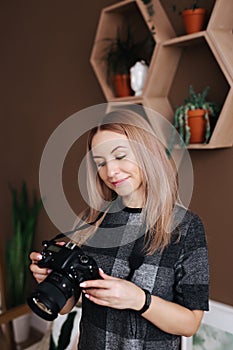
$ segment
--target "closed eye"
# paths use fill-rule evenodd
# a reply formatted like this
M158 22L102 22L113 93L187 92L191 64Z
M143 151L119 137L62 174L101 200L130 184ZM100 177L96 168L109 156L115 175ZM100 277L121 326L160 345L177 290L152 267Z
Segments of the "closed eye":
M100 168L106 165L106 161L101 161L103 162L96 163L97 168Z
M96 163L97 168L100 168L106 165L106 161L104 159L103 161L97 162ZM117 160L121 160L125 158L126 156L126 154L122 154L122 155L115 156L116 161Z
M124 154L122 155L121 155L114 157L118 160L124 159L126 156L126 154Z

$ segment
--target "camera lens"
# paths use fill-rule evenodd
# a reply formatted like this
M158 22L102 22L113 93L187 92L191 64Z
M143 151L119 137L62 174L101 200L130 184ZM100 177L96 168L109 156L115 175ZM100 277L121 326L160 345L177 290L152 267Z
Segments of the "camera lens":
M52 313L51 309L48 309L40 300L35 297L33 297L33 301L36 306L44 312L48 314L52 315Z
M57 272L52 272L43 282L38 285L36 290L29 296L27 300L28 304L34 313L46 320L51 321L56 318L68 299L73 295L77 288L74 287L74 282L65 276Z
M32 311L45 320L52 321L58 316L58 314L63 308L69 298L74 297L77 301L81 294L81 288L79 287L79 283L86 280L100 278L97 265L93 258L87 256L79 247L74 244L69 243L62 247L57 245L53 242L49 242L43 251L45 256L43 263L40 267L48 267L53 270L46 278L44 281L39 284L35 290L27 299L28 304Z
M62 291L52 284L45 281L38 285L38 287L34 293L27 299L28 304L34 313L35 313L39 316L48 321L53 321L58 315L58 314L67 301L67 299Z

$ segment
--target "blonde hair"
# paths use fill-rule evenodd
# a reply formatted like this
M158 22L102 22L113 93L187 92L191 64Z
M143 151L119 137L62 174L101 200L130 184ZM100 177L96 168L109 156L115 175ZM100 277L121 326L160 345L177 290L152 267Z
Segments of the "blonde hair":
M158 249L162 250L170 241L171 233L169 228L171 224L172 214L177 196L177 178L176 173L172 159L168 158L165 147L158 138L149 123L142 117L134 111L126 109L122 109L106 114L102 122L99 126L92 129L89 133L87 144L87 171L88 175L87 182L87 188L89 199L90 207L87 213L86 221L91 222L95 220L99 212L103 208L105 201L110 201L114 199L115 193L104 184L97 172L95 163L92 157L92 141L95 134L103 130L106 130L125 135L132 142L131 147L142 173L142 184L145 195L145 205L144 209L146 226L145 247L146 254L152 254Z

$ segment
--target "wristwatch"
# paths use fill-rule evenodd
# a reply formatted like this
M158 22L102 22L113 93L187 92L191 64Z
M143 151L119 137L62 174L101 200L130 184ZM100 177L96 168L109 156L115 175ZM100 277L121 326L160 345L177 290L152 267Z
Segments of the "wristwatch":
M151 301L151 294L148 290L144 289L141 289L144 291L145 295L145 302L143 306L140 310L136 311L140 314L142 314L150 307Z

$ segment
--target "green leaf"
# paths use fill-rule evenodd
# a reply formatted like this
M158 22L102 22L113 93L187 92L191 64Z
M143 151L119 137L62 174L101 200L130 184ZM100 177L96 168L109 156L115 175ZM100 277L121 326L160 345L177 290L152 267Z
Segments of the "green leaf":
M155 42L151 33L143 39L139 41L136 41L130 27L127 26L126 28L121 27L117 28L116 37L114 38L107 38L103 40L108 44L104 50L103 60L106 60L107 66L107 76L109 82L112 75L118 74L128 74L131 67L138 61L143 60L149 65L154 47Z
M29 269L29 255L32 249L33 240L35 235L36 227L39 213L42 206L42 200L37 198L35 191L33 194L32 204L30 201L27 186L25 181L23 181L19 194L12 185L9 185L12 198L12 220L13 236L6 242L6 262L5 264L8 278L7 279L7 289L9 297L8 302L9 306L16 306L24 303L29 289L29 282L31 275Z
M58 349L54 341L52 334L51 333L50 339L49 350L58 350Z

